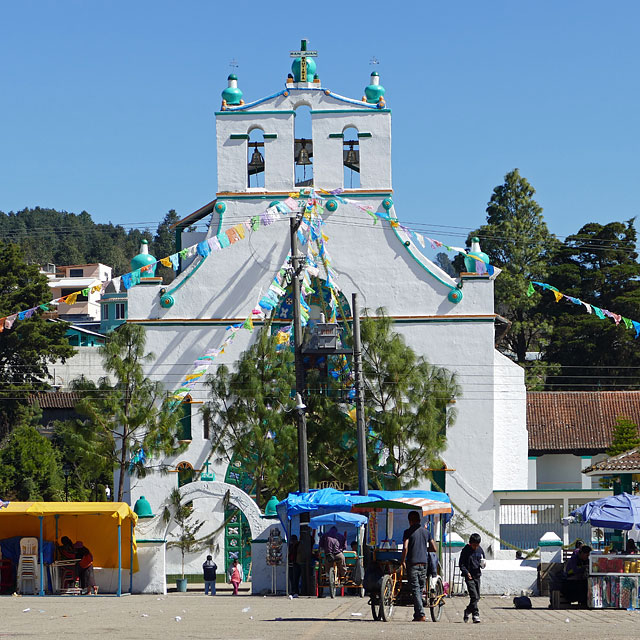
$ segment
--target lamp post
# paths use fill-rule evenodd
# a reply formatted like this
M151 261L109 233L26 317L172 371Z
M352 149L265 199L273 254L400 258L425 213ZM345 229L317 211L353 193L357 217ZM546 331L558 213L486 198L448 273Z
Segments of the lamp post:
M71 467L68 463L64 463L63 468L63 472L65 479L65 501L67 502L69 501L68 488L68 482L71 471Z

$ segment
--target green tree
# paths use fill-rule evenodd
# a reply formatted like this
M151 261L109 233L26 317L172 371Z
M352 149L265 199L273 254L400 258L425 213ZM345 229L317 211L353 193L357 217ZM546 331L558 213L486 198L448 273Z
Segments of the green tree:
M7 439L5 439L0 450L0 494L4 499L24 501L41 500L55 501L61 499L63 494L58 455L49 440L40 434L35 426L40 415L39 409L19 408L17 415L17 423Z
M259 332L255 343L242 354L233 373L223 364L208 380L210 401L204 409L212 426L212 453L220 460L230 461L235 453L242 458L244 469L254 481L253 493L259 506L263 507L269 497L295 488L297 483L297 432L294 423L294 401L292 397L295 381L292 352L288 349L278 349L276 338L269 335L266 327Z
M608 456L615 456L640 446L640 435L637 424L631 420L622 416L618 416L614 427L613 440L611 446L607 451Z
M544 350L544 360L560 363L562 376L548 380L552 388L589 390L606 389L634 389L640 382L640 356L634 330L626 327L624 320L599 319L595 312L590 314L584 306L565 302L556 303L550 292L544 292L539 307L554 325L552 338ZM582 227L577 234L569 236L554 255L550 268L549 282L564 294L630 319L637 319L640 315L640 266L636 249L637 235L633 219L623 222L613 222L606 224L590 223Z
M171 209L165 216L163 220L158 227L152 243L151 251L154 256L159 260L176 252L176 247L175 232L170 228L180 219L175 210ZM156 275L163 277L163 283L167 284L173 281L175 274L172 268L157 264Z
M486 209L487 223L471 233L467 242L474 236L480 236L483 251L489 256L491 264L500 268L502 272L495 282L495 310L510 322L511 327L497 348L523 367L527 364L527 352L542 350L548 342L553 329L553 324L546 315L539 310L540 293L530 297L525 295L530 281L546 281L551 257L558 245L557 239L549 231L542 214L542 207L534 200L535 190L527 180L521 176L517 168L505 175L504 183L495 187ZM540 376L545 365L538 364L532 383L539 387Z
M177 548L181 551L182 571L182 577L184 580L185 574L184 566L186 554L195 552L201 550L206 544L196 538L198 532L205 523L202 521L192 521L193 510L193 506L191 502L182 504L181 497L179 490L175 487L172 491L169 497L168 503L163 512L163 520L167 525L173 520L178 527L178 533L173 535L173 539L168 542L167 548Z
M373 433L372 444L381 456L380 465L369 464L371 484L388 489L410 488L429 475L428 469L440 462L439 455L446 447L446 430L455 423L455 410L450 405L461 392L454 375L443 368L431 365L408 346L402 336L393 330L393 321L379 308L376 319L366 315L361 324L363 363L365 386L366 418Z
M67 324L62 322L50 322L42 317L40 310L29 318L15 321L10 329L5 328L0 333L0 437L7 434L15 420L19 406L25 403L30 390L48 388L49 373L48 366L59 359L63 361L75 353L65 337ZM26 264L21 250L17 245L0 243L0 318L46 303L52 299L46 277L39 273L38 266Z
M146 460L157 454L171 455L184 447L177 439L177 414L165 399L165 393L161 384L150 380L144 375L143 364L155 357L150 353L145 354L146 335L143 326L132 324L124 324L109 335L108 341L100 349L105 370L113 377L114 383L107 379L102 380L95 394L85 396L77 406L77 410L88 418L90 428L109 445L109 455L118 475L118 502L123 500L125 475L128 470L143 475L153 468Z

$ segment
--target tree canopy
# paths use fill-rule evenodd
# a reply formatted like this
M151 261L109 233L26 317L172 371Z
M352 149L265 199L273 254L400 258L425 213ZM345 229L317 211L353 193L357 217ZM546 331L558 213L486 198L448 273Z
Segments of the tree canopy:
M64 361L75 352L65 337L67 324L63 322L53 322L44 318L39 311L29 318L16 321L11 328L4 328L0 333L0 430L0 436L5 435L10 429L19 405L26 403L29 390L48 388L49 376L48 365L60 359ZM51 296L46 277L39 273L38 266L27 264L21 250L17 245L0 243L0 318L48 302Z

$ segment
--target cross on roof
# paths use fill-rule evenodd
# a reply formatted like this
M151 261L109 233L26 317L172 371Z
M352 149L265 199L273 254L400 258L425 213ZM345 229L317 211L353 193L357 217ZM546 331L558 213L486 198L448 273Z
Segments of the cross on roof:
M300 50L290 52L290 57L297 58L301 58L300 75L300 82L307 82L307 72L306 57L317 57L318 55L317 51L313 51L307 50L308 41L302 38Z
M234 58L230 61L229 65L234 71L239 65L235 58Z

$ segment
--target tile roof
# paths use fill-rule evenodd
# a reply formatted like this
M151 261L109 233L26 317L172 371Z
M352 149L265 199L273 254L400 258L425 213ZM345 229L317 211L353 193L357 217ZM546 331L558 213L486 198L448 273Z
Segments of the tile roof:
M596 471L601 472L618 472L622 471L640 473L640 447L628 451L605 459L584 469L582 473L588 473Z
M545 453L564 453L591 454L604 451L611 445L613 434L613 427L618 416L624 416L640 424L640 391L611 391L609 392L528 392L527 397L527 423L530 455L537 455Z
M30 404L34 404L37 401L41 409L73 409L80 400L82 395L78 392L66 392L58 391L56 392L39 392L31 394L29 398Z

